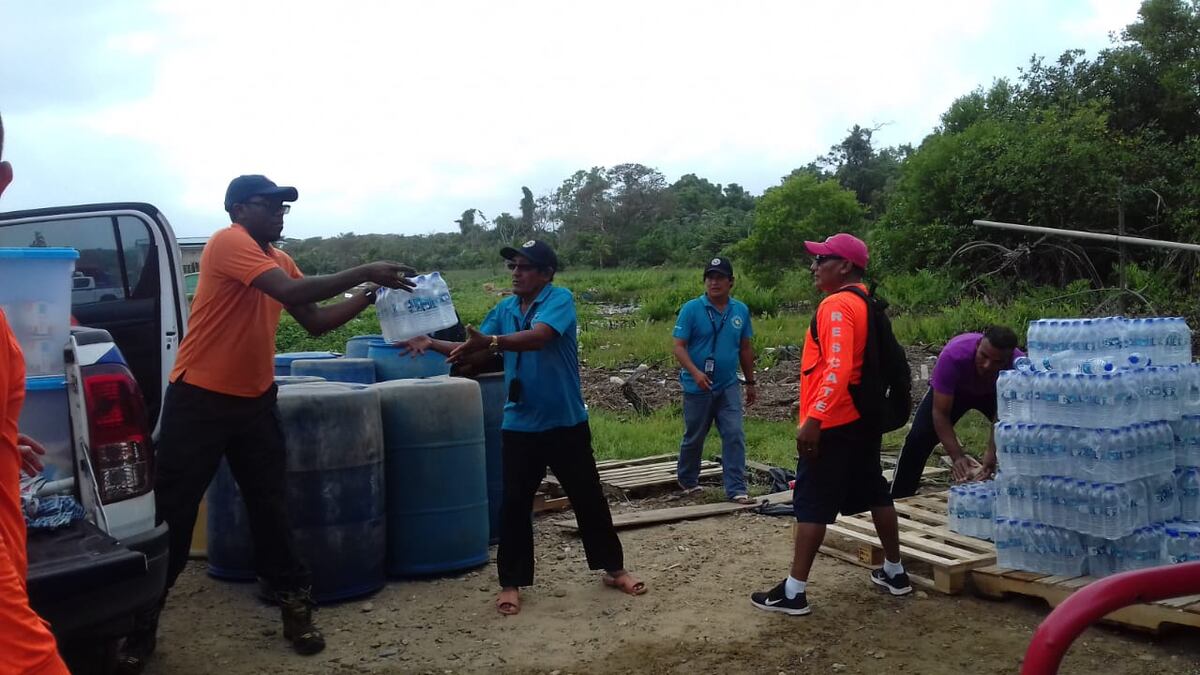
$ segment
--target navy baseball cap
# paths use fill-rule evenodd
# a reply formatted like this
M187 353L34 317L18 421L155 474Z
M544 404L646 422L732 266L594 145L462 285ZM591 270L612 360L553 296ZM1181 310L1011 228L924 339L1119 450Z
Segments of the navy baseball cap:
M242 175L232 180L227 189L224 205L227 212L231 211L233 204L244 203L250 198L256 196L262 196L282 202L296 201L299 193L295 187L282 187L262 175Z
M718 272L729 278L734 277L733 268L730 260L723 257L715 257L710 260L705 269L704 274L705 278L711 272Z
M518 248L506 247L500 250L502 257L509 260L519 255L525 257L537 266L557 270L559 269L557 257L553 249L547 243L537 240L528 240Z

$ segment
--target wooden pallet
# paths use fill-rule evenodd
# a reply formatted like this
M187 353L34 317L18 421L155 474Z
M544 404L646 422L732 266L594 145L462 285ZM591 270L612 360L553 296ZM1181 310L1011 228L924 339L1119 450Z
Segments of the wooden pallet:
M1071 577L1055 576L1009 569L991 565L972 570L970 574L972 584L980 595L995 598L1002 598L1009 594L1037 597L1046 601L1051 607L1055 607L1077 590L1091 583L1095 578L1088 576ZM1106 615L1104 621L1141 630L1158 632L1166 623L1200 628L1200 594L1150 603L1132 605Z
M677 463L674 455L660 455L634 460L614 460L597 463L598 473L602 484L628 491L663 485L674 485L676 481ZM700 463L700 478L704 478L720 476L722 471L721 466L716 462L705 460ZM552 475L548 475L545 480L553 485L558 485L557 479Z
M947 526L946 491L896 500L895 505L898 517L902 558L905 563L922 562L932 569L932 578L907 570L912 583L947 594L958 594L964 589L968 573L973 569L994 564L996 557L994 545L990 542L952 532ZM857 555L851 554L829 545L822 546L820 550L828 555L865 567L879 567L883 561L883 552L869 512L851 516L840 516L835 524L828 526L828 532L845 537L858 545Z

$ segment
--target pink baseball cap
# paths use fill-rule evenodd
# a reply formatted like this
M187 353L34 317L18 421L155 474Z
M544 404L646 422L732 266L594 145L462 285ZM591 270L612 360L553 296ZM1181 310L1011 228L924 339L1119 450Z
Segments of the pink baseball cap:
M829 237L823 242L806 241L805 246L808 252L813 255L834 255L845 259L865 270L869 259L868 248L862 240L852 235L845 233L839 233Z

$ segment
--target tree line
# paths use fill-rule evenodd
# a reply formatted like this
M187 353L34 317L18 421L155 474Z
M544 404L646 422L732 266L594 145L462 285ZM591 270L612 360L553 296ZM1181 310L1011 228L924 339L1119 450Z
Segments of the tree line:
M1117 248L1058 237L1032 237L976 228L971 220L984 219L1194 242L1200 240L1200 0L1145 0L1136 21L1112 37L1111 45L1089 60L1081 50L1068 50L1054 60L1034 56L1015 80L1001 79L961 96L942 114L939 125L916 146L876 147L876 129L855 125L828 153L799 167L757 196L735 183L721 185L691 173L671 183L658 169L635 163L578 170L550 193L536 196L525 186L514 212L489 218L474 208L462 212L456 232L416 236L343 234L336 237L289 241L285 244L305 270L325 272L379 257L403 259L423 268L466 268L494 264L497 246L538 236L553 241L566 265L605 267L698 264L720 250L762 278L808 262L801 242L846 229L867 238L879 274L933 273L991 294L1020 282L1063 285L1081 278L1098 288L1126 277L1143 293L1176 298L1197 286L1200 257L1132 246L1123 262Z

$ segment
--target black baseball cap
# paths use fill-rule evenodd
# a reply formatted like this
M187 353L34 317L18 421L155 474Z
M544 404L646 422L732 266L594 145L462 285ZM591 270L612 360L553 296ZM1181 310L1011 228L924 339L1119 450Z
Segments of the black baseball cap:
M704 276L706 276L711 272L718 272L729 278L733 278L734 274L732 265L728 258L721 257L714 257L709 262L704 271Z
M554 251L547 243L537 240L528 240L518 248L510 247L503 248L500 252L503 258L510 260L519 255L525 257L537 266L545 268L558 269L558 260Z
M245 203L250 197L261 196L284 202L296 201L299 193L295 187L282 187L262 175L242 175L232 180L227 189L224 205L227 212L231 211L234 204Z

